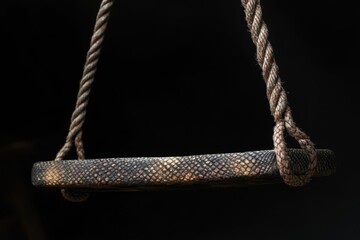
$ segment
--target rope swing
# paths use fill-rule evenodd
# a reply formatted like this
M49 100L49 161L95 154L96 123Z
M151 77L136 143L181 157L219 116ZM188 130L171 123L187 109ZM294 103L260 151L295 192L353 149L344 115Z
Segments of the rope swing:
M35 163L32 171L32 181L35 186L52 187L60 188L63 195L67 200L77 202L83 201L88 198L90 191L107 190L145 189L199 185L209 186L259 184L278 181L280 176L286 184L295 187L302 186L310 182L312 177L328 176L335 172L335 161L333 152L329 150L316 150L308 135L299 129L295 123L279 74L279 69L274 57L273 49L268 37L269 33L266 23L264 22L260 0L240 0L245 12L247 24L250 31L252 40L256 47L257 61L261 69L266 86L266 92L275 125L273 132L273 140L274 150L257 151L240 153L212 154L190 156L95 159L86 160L82 136L82 130L85 120L91 89L95 76L106 29L114 0L103 0L100 6L86 59L75 108L71 118L71 122L65 143L56 156L55 161L41 162ZM285 131L298 142L300 149L288 149L285 140ZM74 144L78 160L64 160Z

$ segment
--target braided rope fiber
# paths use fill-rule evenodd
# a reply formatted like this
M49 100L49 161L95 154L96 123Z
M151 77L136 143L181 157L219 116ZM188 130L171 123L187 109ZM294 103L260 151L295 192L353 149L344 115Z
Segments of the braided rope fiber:
M270 110L274 118L275 124L273 135L273 141L276 154L278 167L281 175L286 183L291 186L302 186L309 182L315 170L317 162L317 158L314 145L308 136L297 127L293 119L290 107L288 105L286 93L282 86L278 68L274 57L272 45L270 43L268 37L268 29L266 24L263 19L260 0L240 0L244 8L248 27L251 33L252 40L256 47L257 53L257 59L262 71L263 78L266 84L267 96L270 106ZM297 175L292 172L289 166L289 158L284 136L285 129L298 142L301 148L307 152L309 159L308 171L305 174Z
M90 44L90 49L88 50L85 64L77 98L76 106L71 118L71 122L68 135L67 135L65 143L56 156L55 160L62 160L69 152L73 144L73 143L75 137L75 143L77 155L79 160L85 159L85 154L82 137L82 127L85 121L86 110L89 100L89 95L91 90L91 86L94 80L101 51L102 44L104 39L105 31L107 26L111 8L113 4L113 0L102 0L96 19L96 22ZM66 189L62 189L61 192L64 198L73 202L80 202L86 200L90 196L86 193L77 193Z
M290 107L288 106L287 97L282 85L278 72L278 67L275 61L272 47L268 39L268 29L263 19L261 6L259 0L240 0L244 8L249 30L257 51L257 60L262 70L262 74L266 84L267 96L275 123L273 139L278 168L282 177L287 184L293 186L301 186L309 182L316 168L317 158L315 148L309 137L296 126L292 116ZM89 100L89 96L94 79L100 54L105 32L108 22L111 8L113 4L113 0L102 0L97 17L86 60L77 98L76 106L71 118L71 122L65 143L56 156L55 160L63 160L70 150L74 142L79 161L85 159L85 154L82 137L82 127L84 123L86 114L86 110ZM289 165L289 157L284 137L285 129L293 137L297 140L302 149L306 151L309 158L308 170L305 174L297 175L292 172ZM65 199L75 202L80 202L85 200L90 196L86 193L74 192L63 188L61 191Z

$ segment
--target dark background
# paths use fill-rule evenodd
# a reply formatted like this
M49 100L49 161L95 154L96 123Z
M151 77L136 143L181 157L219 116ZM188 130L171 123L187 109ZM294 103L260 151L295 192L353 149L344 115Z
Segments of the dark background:
M95 193L87 202L80 204L69 203L62 199L58 190L35 189L30 182L31 167L34 162L53 159L65 139L97 10L100 1L90 0L32 1L19 0L0 2L1 51L0 112L0 239L155 239L360 239L360 215L358 138L359 80L359 34L357 22L360 9L347 2L334 1L262 1L264 17L269 27L272 44L296 122L310 135L318 148L330 148L337 154L338 169L335 177L314 180L306 187L294 189L281 184L246 188L158 192L120 193ZM87 158L125 156L160 156L243 151L272 148L272 132L273 124L265 94L265 86L255 59L255 50L248 32L240 0L124 0L115 2L90 102L84 134Z

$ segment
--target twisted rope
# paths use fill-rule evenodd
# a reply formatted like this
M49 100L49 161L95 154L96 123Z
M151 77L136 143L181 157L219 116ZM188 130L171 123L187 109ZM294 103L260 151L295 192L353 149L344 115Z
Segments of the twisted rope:
M89 100L89 95L91 90L91 86L94 81L102 45L104 38L105 32L110 14L110 11L113 4L113 0L102 0L96 19L96 22L90 44L90 49L88 50L85 64L79 90L75 109L72 115L68 134L65 143L56 156L55 160L62 160L68 153L75 142L77 155L79 160L85 159L85 154L82 137L82 127L84 123L86 114L86 110ZM86 193L80 193L71 191L63 188L61 191L65 199L75 202L80 202L86 200L90 196Z
M262 70L262 74L266 84L268 98L271 112L274 118L275 124L273 138L274 146L277 158L277 162L280 173L286 183L292 186L301 186L309 182L315 170L316 164L316 154L314 146L309 137L297 127L293 119L290 108L287 102L287 97L282 85L278 72L278 67L275 61L273 53L273 49L268 39L268 30L262 16L262 10L260 4L260 0L241 0L243 6L245 10L246 18L253 42L256 46L257 52L257 60ZM71 118L71 122L65 143L56 156L55 160L62 160L67 155L74 143L79 161L85 159L85 154L82 137L82 127L84 123L86 114L86 110L89 100L89 96L97 67L111 8L113 4L113 0L102 0L97 17L86 60L77 98L76 106ZM300 175L295 175L291 170L289 163L289 158L284 136L285 129L293 137L297 140L302 149L306 151L309 157L308 171L304 174ZM78 202L88 199L89 194L76 192L66 189L61 190L63 197L69 201Z
M278 168L282 177L287 184L293 186L301 186L309 182L315 170L317 162L317 158L314 145L308 136L297 127L292 116L291 110L288 104L286 93L282 86L281 80L280 80L278 67L275 60L272 46L269 41L268 36L268 29L263 19L262 13L262 9L260 4L260 0L240 0L244 8L248 27L251 33L252 40L256 47L257 53L257 60L262 70L263 78L266 84L267 96L270 106L270 111L274 118L275 124L273 136L273 141L277 159ZM299 143L300 147L306 151L309 159L308 169L306 173L299 175L295 175L291 170L289 163L289 158L284 136L285 129Z

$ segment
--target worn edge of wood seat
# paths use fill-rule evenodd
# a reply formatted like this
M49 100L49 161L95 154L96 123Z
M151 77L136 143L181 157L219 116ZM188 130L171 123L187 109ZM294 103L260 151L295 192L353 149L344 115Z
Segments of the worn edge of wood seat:
M277 167L275 151L271 150L234 153L227 153L166 157L150 157L116 158L77 160L47 161L34 163L32 170L32 182L35 187L69 188L87 191L122 191L151 190L173 188L219 187L228 186L242 186L266 184L280 182L281 178ZM330 149L317 149L318 162L314 177L330 176L335 173L336 166L335 155ZM300 149L289 149L289 163L293 173L300 174L306 172L308 160L306 153Z

